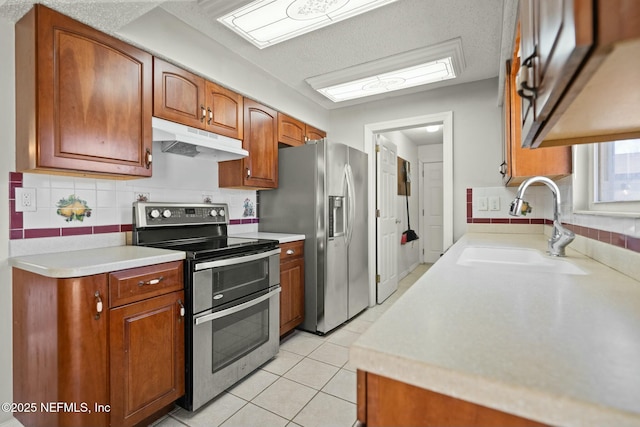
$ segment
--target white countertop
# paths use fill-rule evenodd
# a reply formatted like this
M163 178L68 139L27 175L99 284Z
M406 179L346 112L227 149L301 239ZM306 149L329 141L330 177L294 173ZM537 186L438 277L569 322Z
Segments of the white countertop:
M566 261L586 271L585 276L531 271L502 264L458 265L457 261L465 247L521 247L546 251L546 237L541 235L476 234L466 234L351 346L350 361L356 368L517 415L553 425L608 426L640 426L640 283L568 248Z
M285 243L302 240L305 240L305 235L301 234L276 233L268 232L263 232L259 231L257 232L253 232L237 234L231 234L230 237L240 237L249 238L264 239L277 240L281 243Z
M32 255L9 258L9 265L48 277L60 278L77 277L108 272L179 260L185 259L185 252L138 246L115 246L111 247L73 251L68 251L44 254Z

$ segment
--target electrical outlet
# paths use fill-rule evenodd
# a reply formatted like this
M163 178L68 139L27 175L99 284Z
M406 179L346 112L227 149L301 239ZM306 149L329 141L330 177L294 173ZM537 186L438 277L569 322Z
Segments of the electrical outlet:
M16 212L29 212L37 210L36 195L36 188L29 188L19 187L15 189L15 204Z
M488 209L488 200L486 196L482 196L484 197L478 197L477 202L478 200L478 210L481 211L487 211Z
M500 198L497 196L493 196L489 198L489 209L492 211L499 211L500 209Z

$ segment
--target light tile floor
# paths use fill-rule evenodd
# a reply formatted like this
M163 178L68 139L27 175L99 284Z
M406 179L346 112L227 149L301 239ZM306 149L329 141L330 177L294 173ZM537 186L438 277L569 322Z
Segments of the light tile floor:
M349 346L421 276L428 270L431 264L421 264L399 282L398 290L382 304L368 309L346 324L324 336L320 336L297 330L282 340L278 355L242 381L196 412L190 412L178 407L156 423L152 427L272 427L350 427L356 424L356 371L349 363Z

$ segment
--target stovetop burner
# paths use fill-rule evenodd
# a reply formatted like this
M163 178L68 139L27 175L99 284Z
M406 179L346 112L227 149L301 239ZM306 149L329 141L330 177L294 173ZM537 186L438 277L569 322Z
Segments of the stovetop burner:
M220 237L201 241L179 242L156 243L152 246L167 249L185 251L188 259L199 259L230 255L247 252L278 247L278 241L259 239L229 237Z
M134 224L133 245L147 246L184 251L187 255L187 259L193 260L231 255L278 247L278 242L271 240L233 237L227 236L228 212L227 204L200 204L149 202L135 202L133 208L133 220Z

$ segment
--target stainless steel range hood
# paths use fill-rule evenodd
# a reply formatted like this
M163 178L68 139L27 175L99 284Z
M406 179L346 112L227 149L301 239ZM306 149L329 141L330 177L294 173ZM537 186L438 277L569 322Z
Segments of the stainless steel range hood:
M248 156L249 152L242 148L242 141L224 136L172 122L153 116L152 121L153 134L152 138L154 142L162 142L162 152L170 153L192 157L208 157L220 161L233 160L242 158Z

